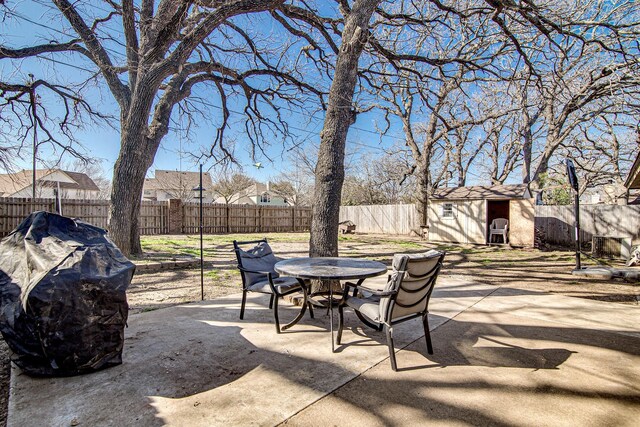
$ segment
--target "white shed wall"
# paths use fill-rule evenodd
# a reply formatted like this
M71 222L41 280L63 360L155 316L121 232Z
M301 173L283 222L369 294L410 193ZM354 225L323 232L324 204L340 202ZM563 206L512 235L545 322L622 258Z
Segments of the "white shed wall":
M486 200L444 201L431 201L429 208L429 240L433 241L482 244L486 243ZM453 218L445 218L442 216L443 206L446 203L452 203L454 208L454 214Z

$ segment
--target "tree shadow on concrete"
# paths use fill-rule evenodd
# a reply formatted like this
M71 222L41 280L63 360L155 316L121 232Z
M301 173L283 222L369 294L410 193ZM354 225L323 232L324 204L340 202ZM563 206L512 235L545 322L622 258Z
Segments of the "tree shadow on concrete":
M429 314L430 325L439 325L430 331L434 348L434 355L427 354L424 336L412 343L411 347L425 357L425 364L416 366L402 367L401 359L398 355L399 371L406 370L453 366L482 366L499 368L556 369L576 352L566 348L578 345L592 346L640 356L640 338L626 335L624 331L609 331L586 328L557 327L462 321ZM350 346L386 345L386 338L383 332L378 332L359 324L352 324L344 329L353 333L344 336L338 351L347 351ZM399 325L394 328L395 334L402 334L402 328L422 328L421 322L416 320ZM536 343L544 341L565 344L552 347L542 347Z
M596 364L604 354L589 359L595 364L579 365L563 370L563 366L574 354L586 352L581 346L595 347L625 354L635 357L640 356L640 338L620 334L615 331L604 331L586 328L557 327L550 323L544 326L534 326L512 323L494 323L470 321L474 313L466 313L445 323L431 332L435 354L427 354L424 338L419 339L397 354L399 372L391 372L388 360L337 390L302 417L292 419L290 425L299 425L315 417L317 426L324 422L323 415L329 407L336 412L347 409L366 417L374 417L381 425L396 425L410 413L409 419L436 422L505 426L513 425L501 412L519 410L517 405L522 405L521 419L536 423L531 417L553 397L558 403L554 409L575 401L589 409L597 402L601 425L627 424L640 407L640 388L631 380L639 371L628 363L632 358L626 357L609 366ZM387 344L383 334L367 331L363 335L358 327L355 332L358 338L345 344L342 350L348 352L351 345ZM578 415L583 422L595 420L588 410ZM598 384L585 388L592 380ZM432 315L432 321L444 320ZM605 411L601 405L606 405L611 411ZM544 375L544 371L557 373Z

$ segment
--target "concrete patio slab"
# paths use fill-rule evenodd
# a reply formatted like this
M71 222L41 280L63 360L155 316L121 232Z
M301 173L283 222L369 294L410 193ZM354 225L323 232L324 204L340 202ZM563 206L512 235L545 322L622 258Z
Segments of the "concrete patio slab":
M316 310L316 319L306 318L292 329L282 334L276 334L271 311L267 308L268 296L250 295L244 321L239 319L240 294L209 301L177 306L131 316L126 334L123 365L88 375L69 378L41 379L29 377L13 368L8 425L13 426L71 425L133 425L144 426L167 425L273 425L281 422L388 357L383 334L369 330L366 335L359 330L361 343L331 352L328 330L329 320L325 313ZM497 289L490 286L480 286L454 279L447 285L457 292L469 292L461 299L446 297L434 299L433 312L438 314L431 327L436 327ZM405 346L422 336L421 322L417 321L397 330L397 347ZM359 325L357 318L348 312L346 325Z
M340 414L340 426L447 425L506 426L637 426L640 419L640 339L607 331L545 321L507 313L481 311L472 307L432 332L435 354L425 358L426 349L422 339L397 353L399 372L393 372L386 360L285 422L286 426L323 426L336 424L336 414Z
M574 298L542 292L526 291L509 288L500 288L479 303L475 308L487 312L510 313L519 316L565 324L582 328L602 330L633 336L640 338L640 309L636 306L610 303L579 298Z
M293 425L413 425L429 423L492 425L634 424L640 414L640 308L484 285L460 278L441 277L432 301L430 321L436 354L427 357L419 320L396 327L396 348L410 346L398 353L399 372L390 371L384 334L362 329L354 315L348 313L343 344L331 353L326 314L316 310L316 319L306 318L287 333L276 334L267 297L251 296L244 320L239 320L239 295L163 309L131 316L127 331L123 365L76 378L34 379L13 368L8 426L79 425L95 426L218 425L276 425L283 422Z

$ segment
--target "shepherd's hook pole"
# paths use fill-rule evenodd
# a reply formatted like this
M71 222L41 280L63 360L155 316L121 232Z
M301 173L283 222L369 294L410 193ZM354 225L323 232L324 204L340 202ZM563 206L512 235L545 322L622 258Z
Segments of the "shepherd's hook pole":
M203 253L203 191L202 168L202 164L200 164L199 173L199 197L200 201L199 210L199 220L200 242L200 255L201 289L201 300L204 301L204 276Z
M581 249L580 226L580 215L579 196L578 192L574 190L575 197L574 201L575 209L575 241L576 249L575 247L576 253L576 270L581 270Z

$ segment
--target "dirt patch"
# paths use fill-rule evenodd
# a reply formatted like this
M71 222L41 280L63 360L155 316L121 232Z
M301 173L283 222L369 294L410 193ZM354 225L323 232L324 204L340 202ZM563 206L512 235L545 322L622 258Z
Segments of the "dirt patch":
M439 245L423 241L417 238L357 234L340 236L339 240L340 256L364 257L390 264L393 254L419 252L434 248L447 251L445 265L441 274L447 276L463 276L478 282L498 286L549 292L568 296L635 305L639 304L640 288L637 284L573 276L574 261L571 252L512 249L500 247ZM200 269L162 271L150 274L136 274L127 295L132 314L200 300L203 292L206 300L241 291L241 280L237 270L232 245L234 239L255 239L263 236L249 236L228 235L224 236L205 236L205 267L202 290ZM160 236L145 238L145 248L158 254L165 250L173 257L182 252L193 255L199 247L199 240L191 236ZM308 234L294 233L268 235L275 253L284 258L308 256ZM0 340L0 426L6 425L7 403L9 384L9 351L4 341ZM163 257L159 255L153 257L154 261Z

